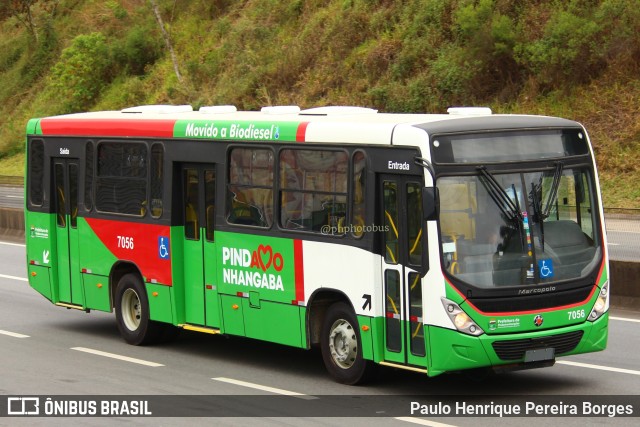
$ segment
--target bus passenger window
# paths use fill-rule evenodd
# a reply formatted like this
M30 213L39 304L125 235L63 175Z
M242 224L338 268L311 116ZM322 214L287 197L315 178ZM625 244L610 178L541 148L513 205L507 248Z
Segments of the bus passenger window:
M230 151L229 171L229 182L227 190L227 221L232 224L255 226L268 228L272 225L273 211L273 154L271 150L265 149L243 148L235 148Z
M345 233L347 205L347 182L348 154L343 151L286 149L280 152L280 224L282 228L315 232L327 235L341 235Z
M146 214L147 188L147 168L148 162L146 144L133 142L100 142L97 151L97 170L95 196L95 206L98 211L112 213L123 214L141 217Z

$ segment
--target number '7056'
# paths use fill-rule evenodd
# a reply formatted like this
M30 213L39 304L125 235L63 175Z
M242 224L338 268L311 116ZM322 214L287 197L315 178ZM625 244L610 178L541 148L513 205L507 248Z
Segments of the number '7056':
M118 247L120 248L127 249L131 250L134 249L134 241L133 237L119 236L117 236L118 242Z

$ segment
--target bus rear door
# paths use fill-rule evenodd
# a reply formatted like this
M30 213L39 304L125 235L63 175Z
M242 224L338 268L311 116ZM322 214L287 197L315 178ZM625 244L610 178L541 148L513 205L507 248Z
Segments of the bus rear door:
M82 306L84 300L83 296L79 263L79 244L77 223L79 187L78 183L79 171L79 159L55 158L53 162L54 195L56 218L56 253L57 261L53 264L57 266L58 300L65 303Z
M216 173L214 164L187 164L182 166L182 179L184 234L184 248L183 261L184 265L185 309L186 322L190 324L220 327L220 320L217 289L216 284L216 258L214 233L215 219L215 209Z
M424 244L421 196L422 178L417 176L399 175L381 175L379 179L380 209L379 216L384 227L382 243L383 261L383 291L385 322L384 358L386 361L423 367L427 367L425 339L424 335L421 279L426 269L425 265Z

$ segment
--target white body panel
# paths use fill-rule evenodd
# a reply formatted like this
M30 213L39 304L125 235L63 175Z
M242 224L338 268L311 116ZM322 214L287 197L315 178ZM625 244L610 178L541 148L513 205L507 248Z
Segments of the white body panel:
M332 245L329 251L326 243L309 241L303 241L304 284L305 288L306 304L315 291L322 288L338 290L346 294L353 305L356 314L370 316L383 316L383 305L380 297L382 278L381 271L382 257L362 249L343 245ZM371 295L371 306L365 306L364 294Z

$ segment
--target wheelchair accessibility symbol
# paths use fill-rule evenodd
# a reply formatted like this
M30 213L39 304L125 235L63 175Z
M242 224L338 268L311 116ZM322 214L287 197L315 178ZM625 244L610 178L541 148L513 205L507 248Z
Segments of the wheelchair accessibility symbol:
M169 248L169 238L164 236L160 236L158 242L158 253L160 258L165 260L170 259Z
M544 260L539 260L538 263L540 278L543 279L552 278L554 275L552 259L546 259Z

